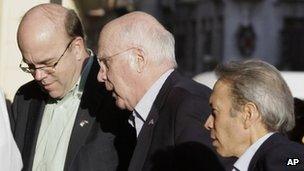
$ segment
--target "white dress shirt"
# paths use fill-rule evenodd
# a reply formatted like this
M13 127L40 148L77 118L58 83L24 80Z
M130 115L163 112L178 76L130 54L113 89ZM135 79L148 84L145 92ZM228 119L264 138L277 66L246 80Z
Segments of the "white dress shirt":
M236 171L236 170L243 171L247 171L251 160L254 155L259 148L274 132L271 132L267 134L260 138L245 151L234 164L233 167L235 167L231 170Z
M161 88L168 77L174 70L175 69L170 69L160 76L160 78L154 83L153 84L137 104L134 109L132 115L134 116L135 120L135 126L129 119L129 122L132 126L136 128L136 132L137 136L137 138L139 134L143 125L146 120L148 115L157 96Z
M7 109L4 96L2 91L0 88L0 164L1 170L8 171L19 171L21 170L23 166L21 156L13 137L11 131L10 123L9 121Z

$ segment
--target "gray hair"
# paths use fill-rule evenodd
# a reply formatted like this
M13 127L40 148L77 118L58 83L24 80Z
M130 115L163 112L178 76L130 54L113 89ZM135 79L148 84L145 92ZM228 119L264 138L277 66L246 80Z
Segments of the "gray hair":
M292 129L295 124L293 97L289 88L278 70L273 66L265 62L258 60L246 60L248 61L230 62L230 63L218 66L215 71L220 80L227 81L230 85L233 109L239 111L241 106L248 102L252 102L257 106L258 110L261 115L262 121L266 126L269 131L276 131L284 133Z
M145 54L149 56L157 64L162 64L165 60L169 61L173 68L177 68L177 63L175 57L175 48L174 50L175 41L173 35L168 31L153 17L148 14L140 12L135 13L141 13L153 21L154 20L153 24L149 23L144 19L140 18L134 21L132 21L125 25L124 26L119 34L119 40L124 40L133 45L133 46L137 46L143 50Z

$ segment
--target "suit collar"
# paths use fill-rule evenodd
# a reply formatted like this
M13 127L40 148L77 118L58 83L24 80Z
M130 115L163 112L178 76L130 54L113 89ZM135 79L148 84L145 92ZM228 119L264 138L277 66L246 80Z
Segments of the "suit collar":
M167 97L174 84L177 80L179 77L178 73L175 71L173 71L167 78L160 90L156 97L156 98L146 119L146 123L148 123L144 125L149 125L150 122L150 125L156 123L158 118L159 112L161 108L164 104ZM140 136L142 133L139 134L139 135Z
M281 142L285 140L286 137L285 137L279 133L274 133L265 141L264 142L256 152L252 158L249 165L248 170L251 170L256 167L256 165L258 161L264 154L268 149L273 148L276 144L280 144Z
M239 170L248 170L248 167L252 158L256 152L263 143L264 142L274 133L272 132L266 134L260 138L249 147L240 157L234 164L233 166Z
M65 166L64 170L68 170L71 164L75 158L82 145L86 143L86 140L92 127L97 114L98 108L102 101L105 89L97 80L97 76L99 68L99 65L95 59L97 57L94 57L92 65L85 84L80 104L78 109L76 118L74 124L66 157Z
M175 70L168 76L168 77L160 90L152 106L153 109L154 107L158 114L159 109L160 110L164 103L166 99L169 94L169 93L174 85L179 79L180 77L179 73Z
M144 122L145 122L152 107L153 103L155 100L160 90L168 77L173 71L173 69L170 69L161 75L152 85L147 91L137 104L135 107L134 111L141 116L134 116L139 118Z
M172 88L181 76L176 72L178 71L173 71L166 80L159 92L153 104L145 123L142 128L140 133L138 137L137 145L136 146L130 163L129 170L142 170L148 153L150 148L151 142L153 138L153 131L158 120L159 116L159 112L164 104Z

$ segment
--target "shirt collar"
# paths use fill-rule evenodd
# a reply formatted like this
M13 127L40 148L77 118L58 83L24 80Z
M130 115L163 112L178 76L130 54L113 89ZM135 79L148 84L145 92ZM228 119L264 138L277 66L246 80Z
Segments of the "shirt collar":
M137 104L134 109L137 113L139 116L136 115L137 118L138 116L141 120L145 121L150 111L154 101L162 86L168 77L174 70L175 69L170 69L160 76L160 78L155 82L153 84L148 90Z
M265 141L275 132L269 132L271 133L267 133L267 134L260 138L245 151L234 164L233 166L239 170L242 171L247 171L251 160L254 155L259 148L263 143Z
M61 99L50 99L49 102L52 103L60 103L65 101L65 99L69 99L67 97L72 95L73 96L77 97L78 99L82 99L81 98L83 91L87 78L89 72L91 68L93 62L93 58L94 54L91 49L87 49L87 51L89 54L88 62L86 63L84 68L81 74L76 83L66 95Z
M80 99L82 95L85 85L89 72L93 63L94 53L91 51L93 50L87 49L87 51L89 54L88 62L86 64L81 74L79 84L78 92L77 92L78 94L77 95L79 98Z

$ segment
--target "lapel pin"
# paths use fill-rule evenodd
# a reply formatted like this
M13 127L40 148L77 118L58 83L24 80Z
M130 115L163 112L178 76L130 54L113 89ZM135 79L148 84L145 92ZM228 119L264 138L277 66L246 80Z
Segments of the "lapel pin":
M84 125L90 123L86 120L82 120L79 125L82 127L86 126Z
M153 125L154 124L154 120L152 119L151 119L148 124L149 125Z

